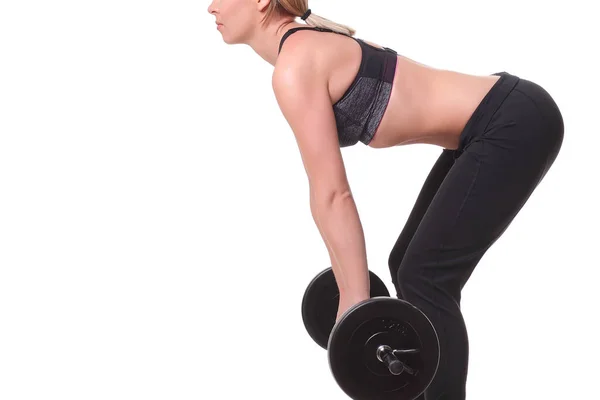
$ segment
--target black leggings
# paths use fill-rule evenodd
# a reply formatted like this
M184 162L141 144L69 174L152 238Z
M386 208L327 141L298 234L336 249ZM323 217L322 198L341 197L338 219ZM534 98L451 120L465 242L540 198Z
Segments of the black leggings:
M468 363L468 336L460 309L461 291L475 267L487 250L507 228L552 165L562 145L564 128L562 116L557 105L546 90L534 83L505 72L498 72L500 77L475 110L460 136L459 148L455 150L444 149L428 176L405 225L389 255L389 267L398 297L406 300L418 307L427 315L437 330L440 343L440 362L438 371L432 383L418 400L465 400Z

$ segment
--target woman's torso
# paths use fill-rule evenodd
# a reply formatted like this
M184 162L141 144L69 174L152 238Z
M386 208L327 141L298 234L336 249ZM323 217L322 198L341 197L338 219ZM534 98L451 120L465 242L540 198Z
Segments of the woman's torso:
M388 105L369 147L379 148L418 143L429 143L451 149L457 149L460 134L470 117L485 95L500 76L479 76L438 69L422 64L398 54L395 74ZM358 42L352 38L334 33L305 30L307 35L318 35L315 45L327 48L336 48L336 52L321 51L317 53L329 74L328 83L332 106L342 97L356 77L362 58L362 50ZM361 39L366 44L379 48L384 48L374 43Z

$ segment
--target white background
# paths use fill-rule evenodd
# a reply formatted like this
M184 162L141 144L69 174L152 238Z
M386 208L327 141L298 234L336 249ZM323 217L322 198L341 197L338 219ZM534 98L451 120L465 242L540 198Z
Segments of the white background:
M326 353L307 336L300 315L300 301L309 280L329 264L326 249L310 215L307 181L294 137L276 103L270 84L272 68L247 46L227 46L207 10L209 1L21 1L0 2L0 399L145 399L346 399L329 372ZM566 137L556 162L507 231L485 255L464 290L462 305L470 336L468 399L559 399L592 398L597 395L598 335L598 193L599 99L596 14L583 1L419 2L310 1L313 12L357 29L356 37L373 41L430 66L481 75L505 71L541 84L552 94L563 113ZM374 150L359 143L342 151L365 233L370 268L393 290L387 268L387 256L405 222L423 182L442 149L428 144ZM273 349L286 349L295 361L286 367L271 356Z

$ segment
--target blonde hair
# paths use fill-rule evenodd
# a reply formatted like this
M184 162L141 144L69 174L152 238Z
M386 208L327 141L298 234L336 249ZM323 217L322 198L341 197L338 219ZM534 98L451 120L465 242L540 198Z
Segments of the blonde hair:
M298 17L302 17L308 9L308 0L272 0L269 5L265 16L262 22L264 24L268 23L273 18L273 14L280 15L285 15L287 14ZM311 12L311 13L305 22L309 26L329 29L341 33L352 36L357 32L354 29L345 25L337 23L315 14Z

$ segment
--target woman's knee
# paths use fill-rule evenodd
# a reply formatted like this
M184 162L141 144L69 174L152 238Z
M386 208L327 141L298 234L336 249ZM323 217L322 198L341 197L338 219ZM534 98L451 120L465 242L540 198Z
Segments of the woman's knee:
M392 282L396 289L398 295L399 295L398 278L398 272L403 261L406 249L401 246L394 246L389 255L388 260L388 265L391 277Z
M461 288L462 277L457 269L447 268L438 268L435 262L418 262L414 259L411 261L405 257L396 274L396 286L399 293L398 297L415 304L419 306L426 304L436 304L445 308L454 308L454 303L459 304L461 296Z
M397 270L395 278L396 280L396 285L403 298L408 300L409 297L413 297L410 295L416 291L421 292L426 285L427 278L423 273L419 265L415 263L406 262L404 259Z

